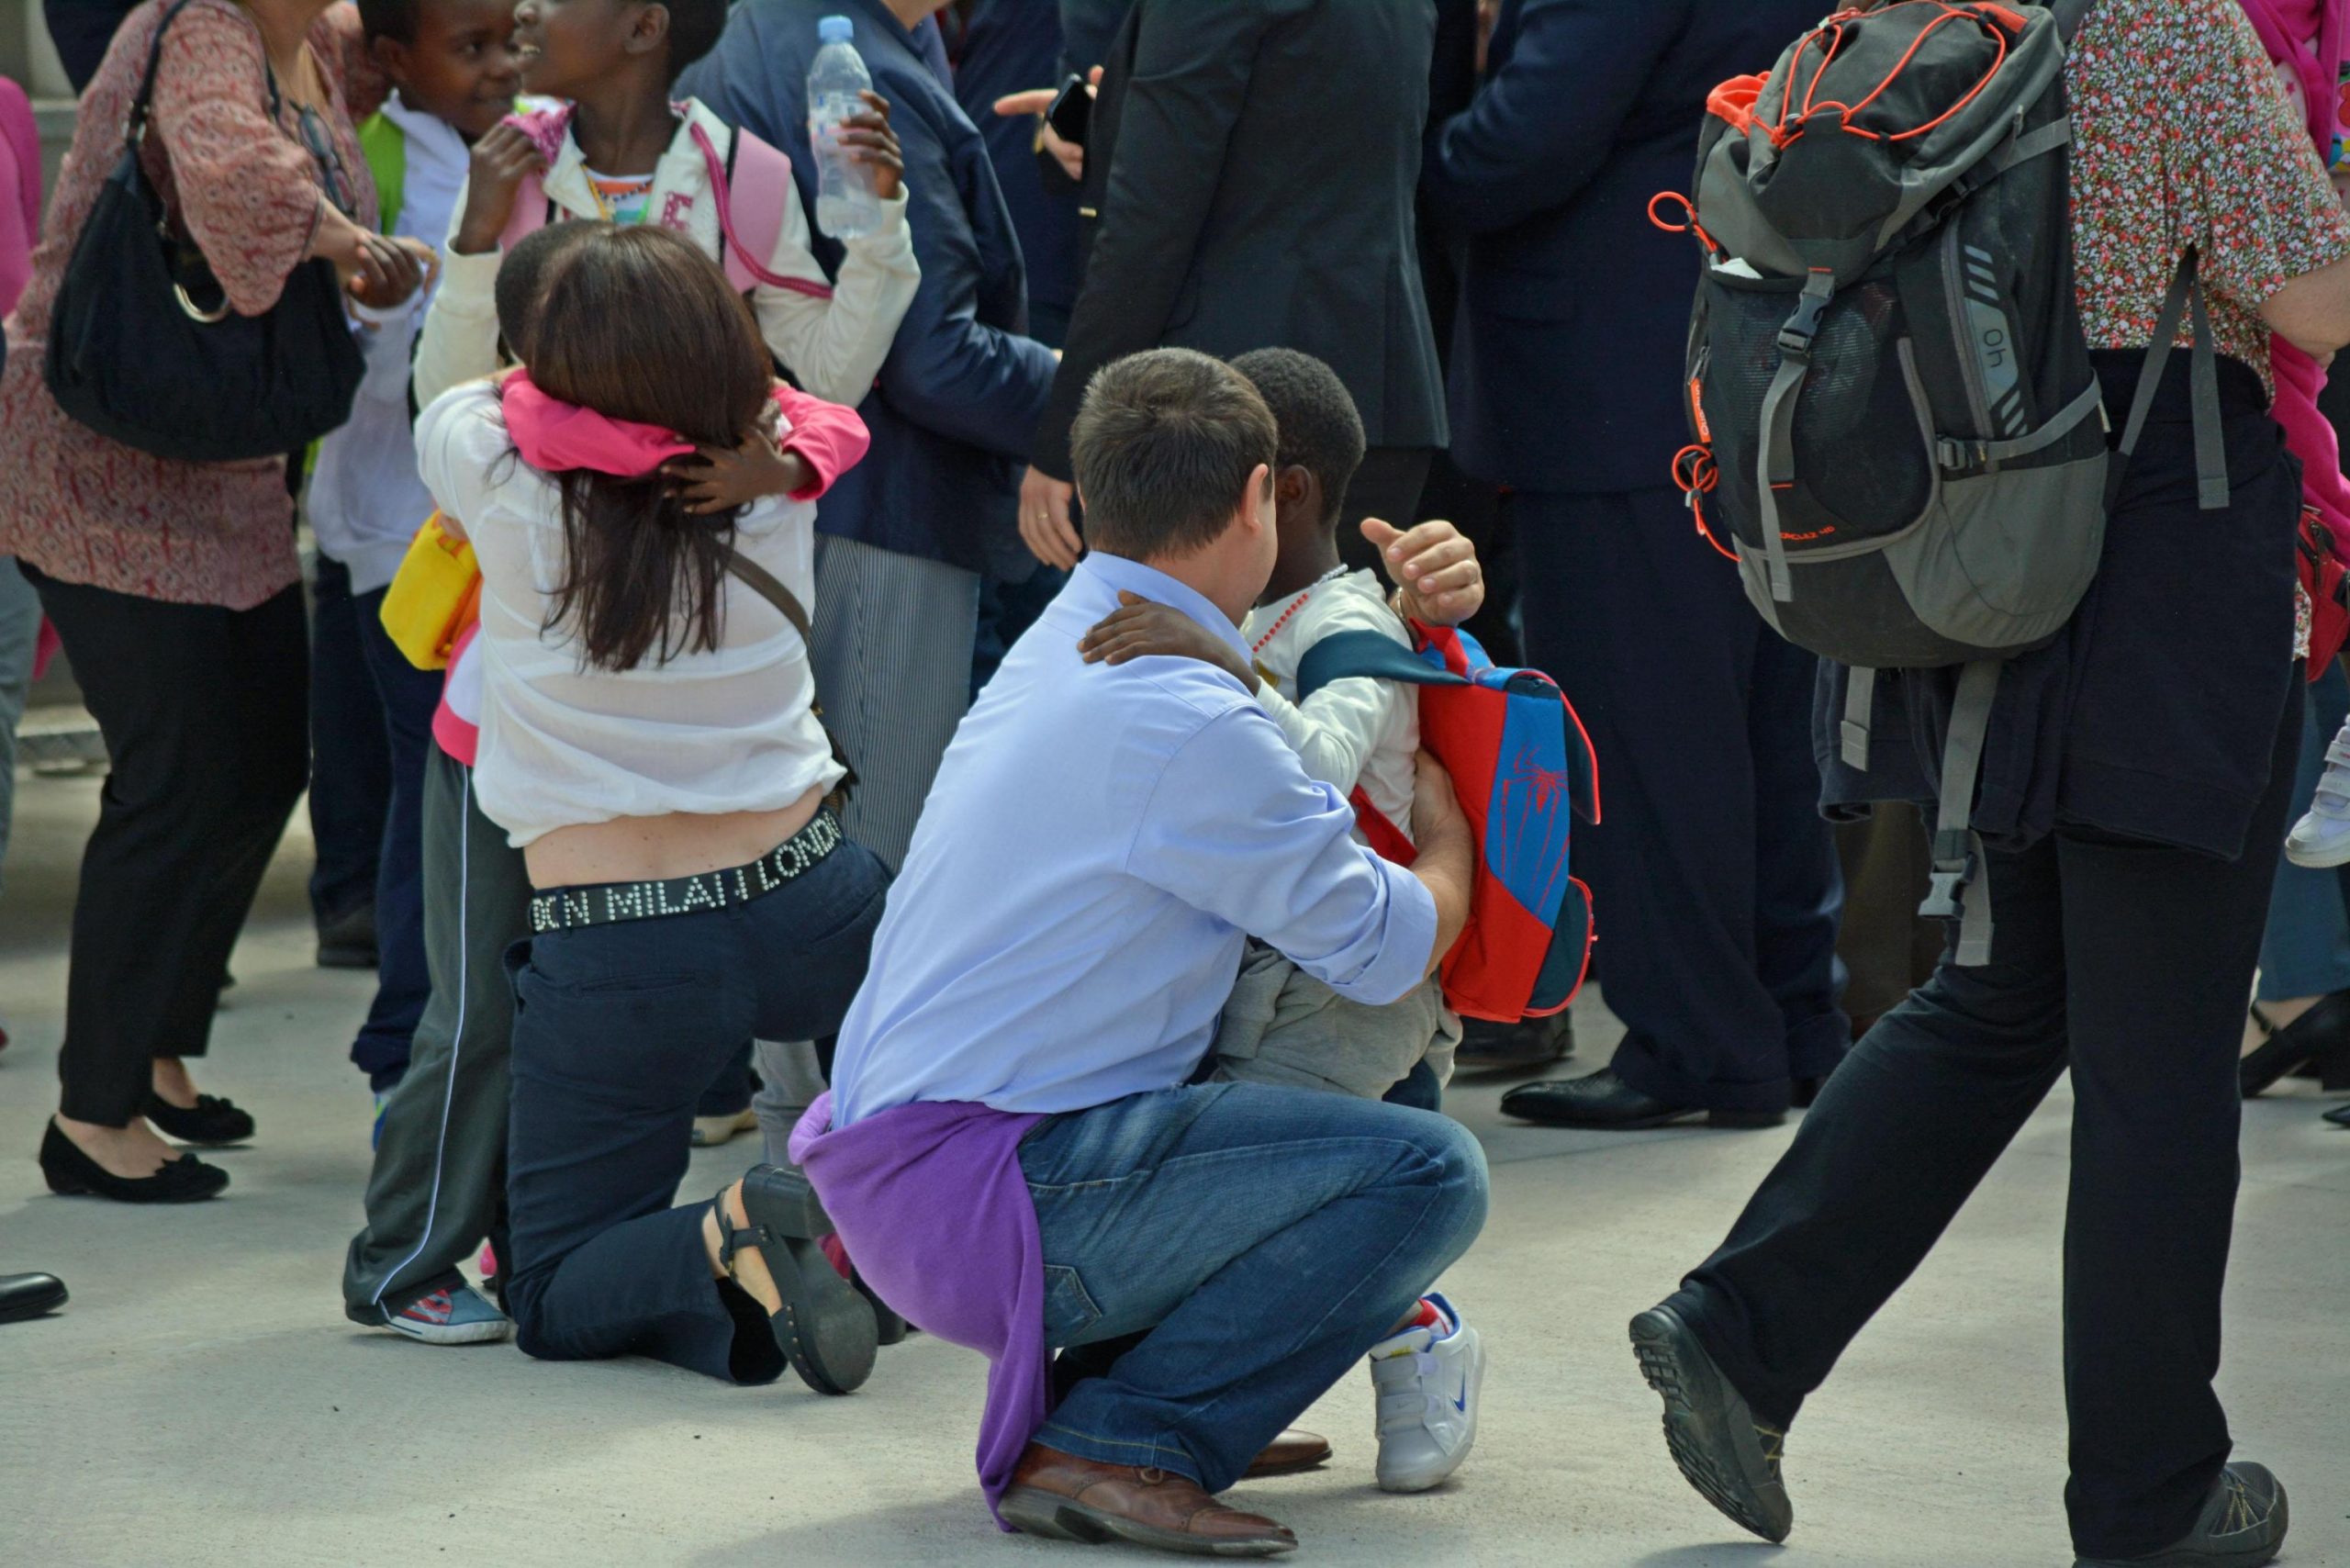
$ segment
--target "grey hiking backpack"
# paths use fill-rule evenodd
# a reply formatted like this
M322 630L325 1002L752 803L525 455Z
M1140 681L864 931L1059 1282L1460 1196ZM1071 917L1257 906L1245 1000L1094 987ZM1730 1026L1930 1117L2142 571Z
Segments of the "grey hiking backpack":
M2216 366L2191 248L2172 281L2115 460L2109 464L2101 396L2075 302L2065 50L2091 0L2041 6L1900 0L1830 17L1789 47L1769 74L1725 83L1710 101L1687 225L1707 251L1690 334L1685 394L1694 438L1674 464L1703 532L1737 562L1751 599L1781 635L1851 669L1841 752L1864 771L1877 670L1963 666L1943 756L1927 915L1963 916L1959 962L1986 960L1992 903L1970 814L2001 663L2053 641L2070 619L2099 566L2106 515L2136 443L2183 312L2191 314L2199 504L2220 509L2229 500L2219 442ZM1707 500L1730 540L1725 547L1705 521Z

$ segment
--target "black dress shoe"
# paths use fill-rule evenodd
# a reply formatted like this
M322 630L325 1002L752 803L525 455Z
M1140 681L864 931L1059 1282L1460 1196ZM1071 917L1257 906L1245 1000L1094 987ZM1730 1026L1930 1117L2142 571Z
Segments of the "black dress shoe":
M341 915L319 924L316 962L319 968L348 969L376 969L379 966L379 948L375 905L367 902Z
M1634 1130L1662 1126L1701 1116L1715 1127L1747 1128L1775 1126L1784 1122L1785 1112L1712 1110L1695 1105L1676 1106L1651 1097L1629 1086L1610 1068L1579 1078L1538 1082L1515 1088L1503 1098L1500 1108L1505 1114L1545 1125L1613 1130Z
M66 1303L69 1294L63 1282L53 1275L43 1273L0 1274L0 1322L17 1321L38 1316L55 1310Z
M1463 1020L1463 1035L1455 1055L1455 1071L1471 1072L1528 1071L1542 1068L1573 1055L1573 1035L1571 1013L1563 1012L1547 1017L1509 1024L1476 1019Z
M2350 1105L2344 1105L2328 1111L2323 1114L2324 1120L2337 1126L2350 1128Z
M140 1114L166 1136L185 1143L211 1147L241 1144L252 1137L256 1127L252 1116L223 1097L199 1093L195 1107L178 1108L151 1092L142 1102Z
M2350 1090L2350 991L2339 991L2324 996L2287 1026L2273 1027L2255 1003L2250 1012L2252 1021L2266 1036L2262 1044L2241 1059L2240 1088L2245 1099L2259 1095L2285 1076L2305 1067L2314 1067L2326 1091Z
M150 1177L132 1179L113 1174L73 1143L53 1122L49 1124L38 1159L51 1192L66 1195L95 1195L120 1202L139 1204L195 1202L215 1196L229 1183L228 1172L187 1154L167 1162Z

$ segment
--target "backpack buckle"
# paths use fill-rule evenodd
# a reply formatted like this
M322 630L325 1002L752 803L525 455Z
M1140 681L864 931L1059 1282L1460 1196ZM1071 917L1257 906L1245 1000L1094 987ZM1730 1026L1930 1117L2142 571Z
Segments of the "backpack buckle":
M1813 268L1807 279L1797 307L1778 333L1777 345L1783 354L1798 359L1807 357L1834 292L1833 274L1830 269Z
M1960 894L1973 876L1972 857L1953 866L1937 861L1930 876L1930 891L1917 911L1921 917L1947 919L1959 917L1961 912Z
M1966 440L1944 435L1936 438L1936 454L1938 465L1945 471L1955 473L1989 465L1988 443L1981 440Z

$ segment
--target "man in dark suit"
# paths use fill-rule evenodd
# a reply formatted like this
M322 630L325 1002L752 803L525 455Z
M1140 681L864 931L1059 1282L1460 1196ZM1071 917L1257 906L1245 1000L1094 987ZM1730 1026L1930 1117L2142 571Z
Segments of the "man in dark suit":
M1138 0L1112 45L1086 143L1082 207L1089 257L1060 370L1036 435L1021 501L1021 535L1048 565L1072 565L1078 542L1069 521L1069 429L1088 380L1106 362L1153 346L1185 346L1223 357L1274 344L1311 353L1332 365L1356 401L1372 447L1348 498L1348 521L1373 514L1408 524L1433 451L1448 440L1444 406L1416 252L1414 215L1435 21L1433 0Z
M1699 249L1648 222L1651 196L1689 187L1707 93L1729 76L1766 70L1820 12L1814 0L1506 0L1489 47L1489 78L1469 108L1431 134L1425 184L1432 213L1472 238L1451 375L1455 459L1470 472L1513 487L1529 661L1558 678L1593 732L1606 818L1576 843L1606 939L1601 983L1628 1033L1607 1070L1513 1092L1504 1108L1542 1122L1600 1127L1649 1126L1705 1114L1718 1126L1775 1125L1802 1081L1826 1075L1848 1045L1833 949L1841 894L1808 736L1814 661L1773 634L1745 599L1737 572L1699 537L1669 474L1686 433L1681 381Z

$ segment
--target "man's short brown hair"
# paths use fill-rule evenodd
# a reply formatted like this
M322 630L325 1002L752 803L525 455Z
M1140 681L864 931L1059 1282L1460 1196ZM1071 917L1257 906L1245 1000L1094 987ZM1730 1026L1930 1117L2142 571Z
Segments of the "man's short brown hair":
M1089 543L1110 553L1136 559L1189 554L1217 538L1239 504L1250 473L1260 464L1270 468L1278 455L1279 433L1271 412L1249 381L1225 363L1190 349L1164 348L1129 355L1103 366L1090 381L1070 439L1076 480L1083 498Z

